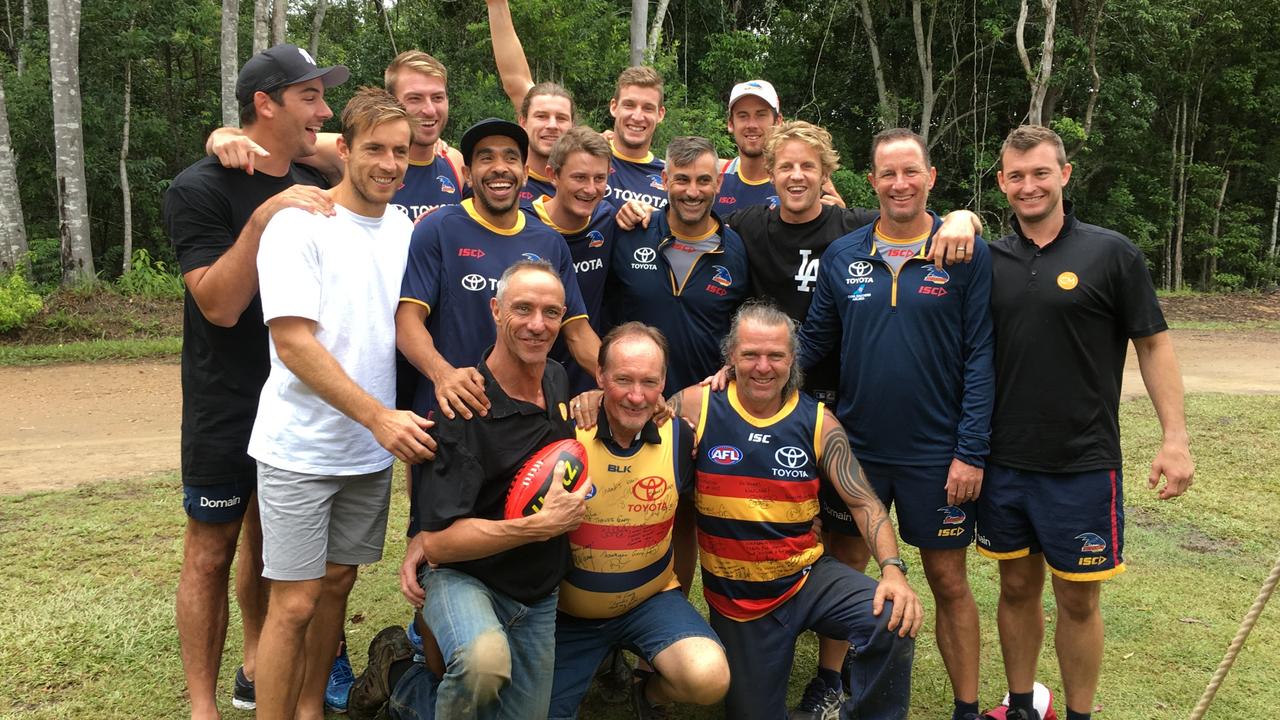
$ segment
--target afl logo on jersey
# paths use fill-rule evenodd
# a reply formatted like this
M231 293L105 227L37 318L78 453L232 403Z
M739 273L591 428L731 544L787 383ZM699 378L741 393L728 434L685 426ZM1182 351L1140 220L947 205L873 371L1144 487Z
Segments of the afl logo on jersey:
M734 465L738 463L742 460L743 456L742 452L736 447L728 445L719 445L710 449L707 453L708 459L717 464L722 465Z
M598 248L604 246L605 239L602 233L596 230L592 230L587 234L588 244L588 248Z
M436 177L440 184L440 190L447 194L455 194L457 191L455 184L451 179L443 175L440 175Z
M712 265L715 272L712 281L724 287L730 287L733 281L730 272L724 266L718 265Z
M1078 277L1074 272L1067 271L1058 275L1056 282L1061 289L1068 291L1073 290L1079 283Z
M647 176L649 187L665 192L665 187L660 175L651 174Z

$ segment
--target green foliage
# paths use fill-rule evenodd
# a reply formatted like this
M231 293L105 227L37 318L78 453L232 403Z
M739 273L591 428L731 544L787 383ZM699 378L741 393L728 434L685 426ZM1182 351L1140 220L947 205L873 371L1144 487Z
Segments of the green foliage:
M126 296L144 297L154 299L170 298L179 299L184 295L184 284L181 276L170 272L163 261L153 259L146 249L138 249L133 252L131 267L129 271L122 274L115 282L116 287Z
M44 306L40 296L31 286L22 270L15 270L5 275L0 275L0 334L24 327Z

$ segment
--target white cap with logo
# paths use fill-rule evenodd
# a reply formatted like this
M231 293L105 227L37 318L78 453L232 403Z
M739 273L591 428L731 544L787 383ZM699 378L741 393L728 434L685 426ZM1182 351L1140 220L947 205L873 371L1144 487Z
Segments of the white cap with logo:
M764 80L750 80L735 85L731 92L728 105L731 112L734 104L743 97L748 95L755 96L763 100L776 113L780 114L780 107L777 93L772 84Z

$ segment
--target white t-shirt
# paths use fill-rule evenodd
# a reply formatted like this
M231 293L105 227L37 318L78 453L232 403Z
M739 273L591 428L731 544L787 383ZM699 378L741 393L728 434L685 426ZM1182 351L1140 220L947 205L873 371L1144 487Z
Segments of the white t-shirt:
M264 321L287 316L316 320L316 337L358 386L388 407L395 406L395 317L413 224L399 211L389 205L381 218L367 218L336 205L337 216L328 217L289 207L276 213L262 234L257 260ZM385 469L394 457L377 443L370 431L326 402L282 364L273 341L270 347L271 372L262 391L248 451L257 460L287 471L321 475L358 475Z

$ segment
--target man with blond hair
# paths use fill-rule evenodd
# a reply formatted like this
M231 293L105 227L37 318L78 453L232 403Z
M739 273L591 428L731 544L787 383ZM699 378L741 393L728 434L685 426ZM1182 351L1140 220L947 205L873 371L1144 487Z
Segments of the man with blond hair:
M320 720L324 715L324 690L357 566L380 560L386 531L393 458L414 464L432 458L434 443L425 431L432 423L412 412L395 410L395 315L412 224L388 205L406 170L414 120L387 91L365 88L352 97L343 112L343 132L336 146L346 165L343 181L330 191L337 212L332 216L314 215L297 208L277 212L264 231L257 259L264 318L270 330L271 370L263 390L248 450L258 466L258 496L263 528L263 576L272 580L267 615L258 652L257 707L258 718Z
M1148 487L1156 489L1162 474L1167 480L1157 497L1167 500L1182 495L1195 474L1184 417L1182 380L1166 324L1141 250L1119 233L1078 221L1062 193L1073 172L1058 134L1042 126L1022 126L1011 132L1002 148L998 181L1014 213L1013 233L991 244L993 279L991 307L995 328L996 403L992 421L991 451L979 507L978 551L1000 561L999 630L1010 702L989 712L987 717L1014 720L1043 720L1032 702L1037 661L1044 637L1043 588L1047 564L1057 609L1055 643L1065 693L1067 720L1090 718L1102 663L1104 631L1100 605L1101 581L1123 572L1123 498L1118 413L1121 381L1129 340L1133 342L1141 373L1161 426L1164 440L1149 469Z

